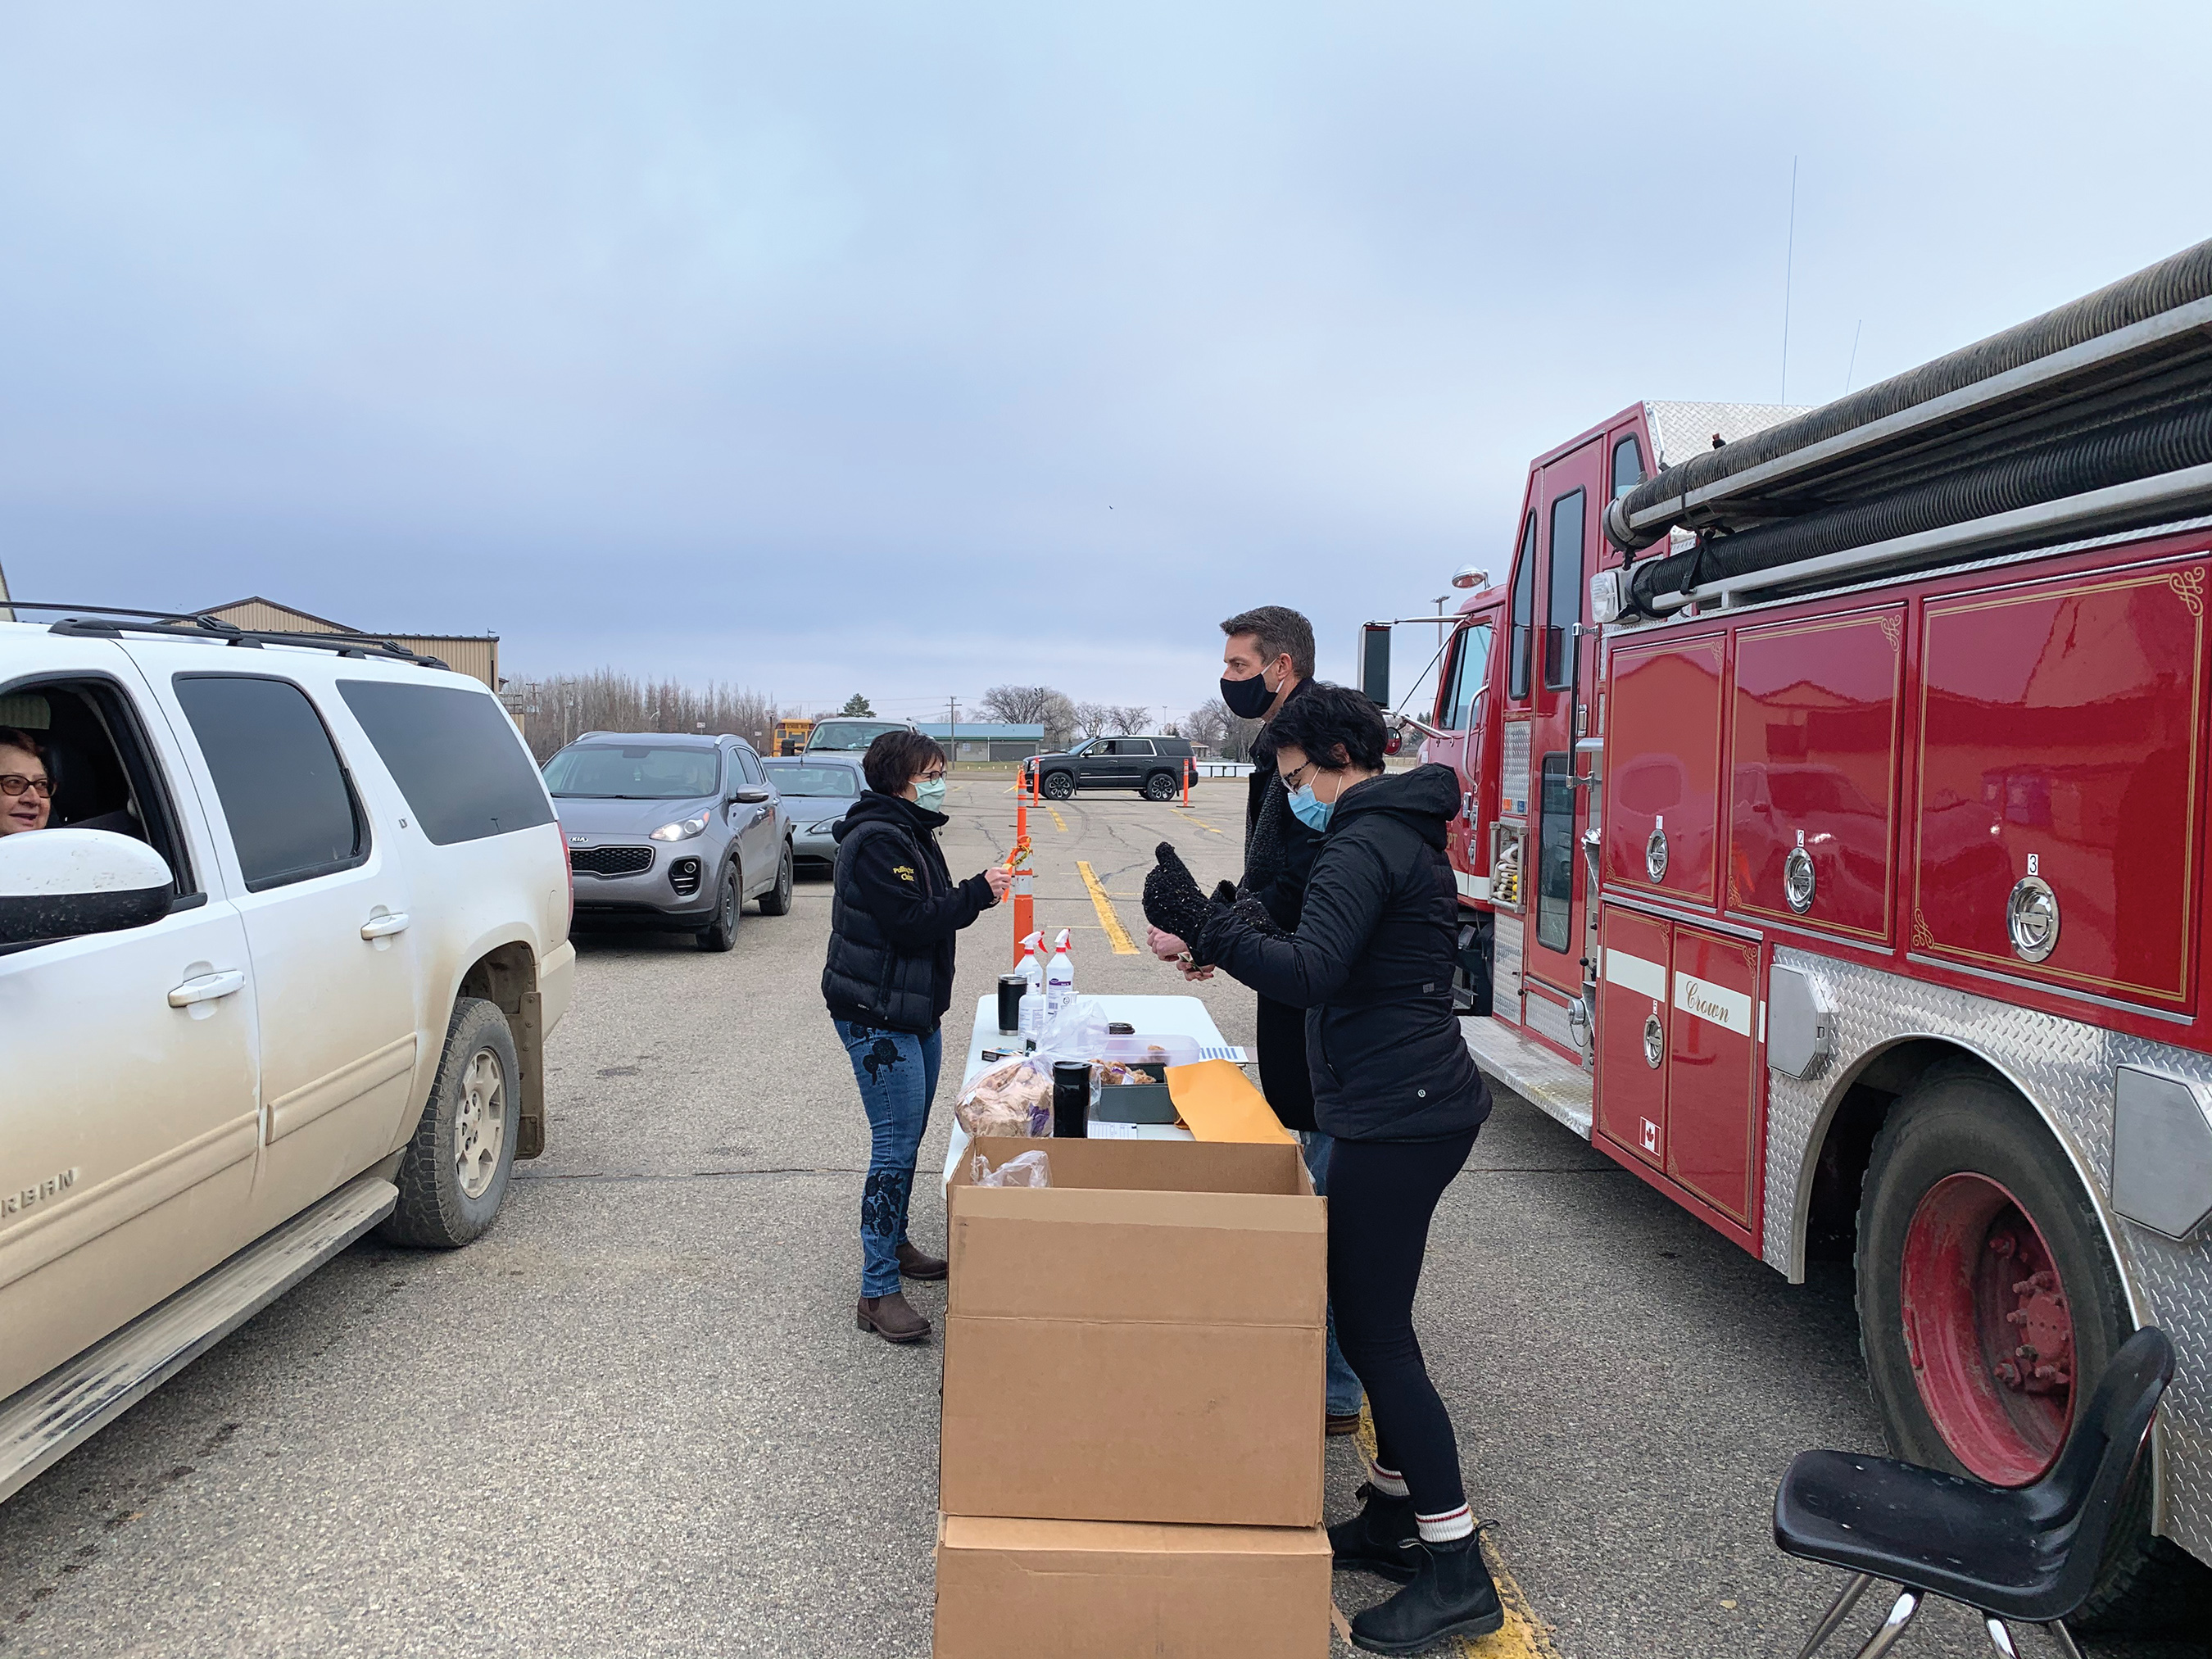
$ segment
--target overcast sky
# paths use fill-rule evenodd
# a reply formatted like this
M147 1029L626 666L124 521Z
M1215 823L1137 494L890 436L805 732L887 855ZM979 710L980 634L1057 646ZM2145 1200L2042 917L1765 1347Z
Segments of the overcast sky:
M2203 4L946 4L148 3L0 2L0 562L19 596L196 606L257 592L372 629L500 634L509 676L601 666L733 680L809 705L859 691L918 719L999 681L1050 681L1077 697L1184 708L1212 694L1220 617L1254 602L1297 605L1316 623L1324 675L1347 678L1358 622L1425 611L1463 561L1504 568L1528 458L1638 399L1779 398L1792 156L1799 166L1786 395L1814 403L1913 365L2212 235L2201 85L2212 28ZM1429 648L1401 631L1401 688Z

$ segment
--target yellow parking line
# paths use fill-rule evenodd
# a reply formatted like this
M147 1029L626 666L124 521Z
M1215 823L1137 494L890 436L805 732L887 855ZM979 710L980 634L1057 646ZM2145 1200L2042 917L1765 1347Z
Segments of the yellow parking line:
M1103 927L1115 954L1138 954L1138 949L1119 920L1109 897L1095 875L1088 861L1078 861L1077 868L1088 890Z
M1212 833L1220 836L1223 832L1204 822L1193 817L1187 820L1189 823Z
M1550 1629L1534 1610L1528 1598L1509 1571L1493 1539L1482 1541L1504 1614L1504 1622L1498 1631L1478 1638L1454 1637L1447 1650L1467 1659L1560 1659L1560 1654L1552 1640ZM1364 1457L1372 1459L1376 1444L1370 1409L1363 1403L1360 1425L1355 1438ZM1332 1606L1334 1619L1349 1643L1349 1632L1342 1614Z
M1057 829L1063 832L1066 831L1067 827L1056 808L1048 805L1046 808Z

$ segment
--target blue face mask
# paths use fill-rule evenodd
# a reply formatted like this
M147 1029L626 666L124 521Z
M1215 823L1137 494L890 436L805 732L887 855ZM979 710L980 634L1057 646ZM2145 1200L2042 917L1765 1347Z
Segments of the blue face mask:
M1317 832L1325 831L1334 810L1334 804L1318 801L1310 786L1302 786L1289 794L1288 804L1291 811L1303 823Z
M917 780L915 786L916 804L927 811L941 811L945 795L946 787L945 779Z

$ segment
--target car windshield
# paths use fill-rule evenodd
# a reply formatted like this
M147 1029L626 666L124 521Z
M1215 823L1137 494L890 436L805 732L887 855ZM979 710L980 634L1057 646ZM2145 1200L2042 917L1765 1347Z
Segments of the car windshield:
M859 769L845 764L810 764L794 760L764 762L770 781L784 796L851 798L859 795L864 786Z
M814 728L806 744L809 751L861 751L866 750L877 737L887 732L908 729L902 722L874 720L839 720L819 722Z
M556 798L675 799L712 796L717 789L718 759L714 750L697 747L596 744L570 747L557 753L545 766L546 786Z

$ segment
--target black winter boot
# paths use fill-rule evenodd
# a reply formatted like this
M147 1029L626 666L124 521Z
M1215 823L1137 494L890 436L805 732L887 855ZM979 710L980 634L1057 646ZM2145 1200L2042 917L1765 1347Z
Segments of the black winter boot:
M1389 1655L1413 1654L1454 1635L1474 1637L1497 1632L1503 1624L1502 1607L1484 1561L1476 1534L1446 1543L1418 1546L1421 1564L1412 1582L1386 1601L1361 1612L1351 1620L1352 1643L1364 1650Z
M1364 1502L1360 1514L1328 1528L1335 1569L1365 1570L1397 1583L1408 1583L1414 1579L1420 1560L1418 1547L1418 1527L1412 1498L1385 1495L1369 1483L1362 1483L1356 1495Z

